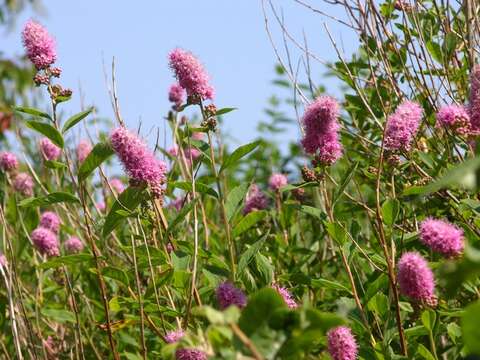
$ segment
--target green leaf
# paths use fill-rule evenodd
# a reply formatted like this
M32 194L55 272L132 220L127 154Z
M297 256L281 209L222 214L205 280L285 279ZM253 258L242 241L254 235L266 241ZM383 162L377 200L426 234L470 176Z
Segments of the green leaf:
M342 245L347 241L347 234L346 232L340 224L336 222L335 223L329 222L326 225L326 229L329 235L337 244Z
M435 358L431 353L423 344L419 344L417 350L417 354L420 355L423 359L430 360L435 360Z
M425 186L418 186L409 188L404 191L402 195L406 196L409 195L427 195L438 191L444 188L451 187L455 185L465 185L466 181L470 175L475 176L475 172L480 168L480 156L467 160L460 164L454 167L447 171L447 173L437 180Z
M68 202L73 203L73 202L80 203L79 199L71 193L61 192L54 192L42 197L30 198L22 200L19 204L20 207L34 207L50 205L56 203L64 202Z
M441 63L443 62L442 51L441 47L439 44L435 43L432 41L427 41L426 43L426 47L428 51L434 60L435 60L439 63Z
M87 116L93 111L93 107L89 109L81 112L69 118L65 123L62 129L62 133L64 134L71 128Z
M125 190L121 193L115 202L112 206L107 216L103 227L102 232L103 237L107 236L117 227L118 227L125 218L117 213L118 210L125 210L132 213L145 197L144 187L136 187L130 186Z
M39 265L38 267L42 269L46 269L57 268L63 266L77 266L82 263L88 263L93 260L93 256L89 254L82 253L80 254L70 255L55 257L52 258L46 262Z
M385 223L385 224L390 225L390 226L394 224L398 216L400 209L400 202L396 199L388 199L383 203L382 208L382 216Z
M118 268L110 266L107 266L101 269L103 270L101 271L103 276L109 278L116 280L128 287L129 285L129 279L125 271L122 270Z
M14 109L15 111L27 114L44 118L50 120L52 120L51 116L48 114L44 112L34 108L24 107L15 107Z
M99 166L107 159L114 154L114 152L110 144L106 143L97 143L87 157L82 163L78 172L78 177L79 181L83 181Z
M41 308L41 312L45 317L53 319L55 322L64 323L69 322L73 323L77 320L75 320L75 316L73 312L67 310L61 309Z
M251 296L246 307L243 310L239 322L239 326L246 335L250 337L254 333L260 328L268 322L276 310L286 308L286 304L280 295L273 288L264 288Z
M469 353L474 354L480 354L480 328L479 324L480 314L480 301L476 301L476 302L470 305L465 309L465 313L462 317L461 324L463 336L464 343Z
M47 168L54 169L65 169L68 167L64 163L52 160L45 160L44 163Z
M349 289L343 285L337 282L332 281L325 279L312 279L311 282L312 287L319 288L323 288L340 291L344 291L350 294L352 294L351 293L350 289Z
M346 187L347 187L351 180L359 164L359 162L355 162L347 171L345 176L342 180L341 186L337 188L335 192L332 205L336 205L335 204L341 197Z
M265 241L268 236L268 234L266 234L260 239L252 245L246 250L244 252L240 257L240 260L239 260L237 272L240 274L242 274L252 260L255 254L260 251Z
M195 188L196 192L207 194L213 197L217 198L219 197L217 193L214 189L209 187L209 186L199 182L195 182ZM193 191L193 187L191 182L179 181L172 183L172 187L179 188L186 191L191 192Z
M52 125L45 123L37 121L30 120L26 122L26 126L31 129L34 130L50 139L53 143L61 148L65 147L64 146L64 141L62 135Z
M185 205L183 207L178 215L168 224L168 228L166 234L167 235L171 233L175 228L188 214L193 208L194 205L198 199L194 199Z
M263 211L253 211L249 213L238 222L233 229L232 234L234 237L238 236L249 229L257 223L262 220L267 216L267 212L262 210Z
M237 108L221 108L216 111L216 116L218 116L226 114L235 110L237 110Z
M225 159L220 169L220 172L237 163L243 157L254 150L260 143L259 139L258 141L253 142L239 147L228 156Z
M375 312L379 315L382 316L386 314L389 308L389 302L388 298L385 294L381 293L378 293L368 302L367 306L369 310Z
M230 191L227 196L225 205L226 211L226 216L228 221L230 221L235 213L236 210L239 204L245 197L249 187L249 183L244 183L237 186Z
M436 319L436 313L432 310L426 310L422 313L421 318L422 322L425 328L431 332L432 332L433 328L434 328Z

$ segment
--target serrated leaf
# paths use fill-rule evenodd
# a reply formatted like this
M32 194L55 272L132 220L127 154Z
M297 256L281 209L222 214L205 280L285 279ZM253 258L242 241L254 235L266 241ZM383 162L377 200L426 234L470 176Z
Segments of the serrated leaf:
M36 131L49 139L56 145L61 148L65 147L64 146L64 141L62 135L52 125L34 120L30 120L25 122L26 126L31 129Z
M24 107L15 107L14 109L15 111L31 115L36 116L37 116L50 120L52 120L51 116L48 114L40 110L34 108Z
M254 150L260 143L260 141L256 141L239 147L228 156L225 159L220 169L220 172L237 163L240 159Z
M79 181L83 181L99 166L107 159L114 154L114 152L110 144L106 143L97 143L93 148L81 165L78 174Z
M240 274L242 274L252 260L255 254L260 251L268 235L269 234L266 234L260 239L244 251L240 257L240 260L239 260L237 272Z
M56 203L64 202L68 202L72 203L73 202L80 203L79 199L71 193L61 192L54 192L42 197L30 198L22 200L19 204L20 207L34 207L50 205Z
M267 214L267 212L262 210L263 211L253 211L249 213L238 222L233 229L232 234L234 237L238 236L249 229L257 223L265 218Z
M120 225L125 218L117 213L118 210L125 210L132 213L144 198L145 196L144 187L134 187L130 186L125 190L121 193L115 202L112 206L107 216L103 227L102 232L103 237L108 236L116 227Z
M87 116L93 111L93 107L89 109L81 112L69 118L65 123L62 129L62 133L64 134L71 128Z

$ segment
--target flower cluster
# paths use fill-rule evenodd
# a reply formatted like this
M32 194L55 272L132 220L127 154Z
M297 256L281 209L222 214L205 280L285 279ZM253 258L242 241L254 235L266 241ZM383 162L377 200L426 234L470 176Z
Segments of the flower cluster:
M42 138L40 141L40 149L46 160L54 160L58 159L61 154L61 149L50 141L48 138Z
M13 182L13 186L14 190L21 194L25 196L32 196L33 194L33 187L34 185L33 180L29 174L21 172L21 173L16 174L14 179Z
M339 140L339 133L340 126L338 122L339 112L339 106L337 102L334 98L327 96L322 96L318 98L306 108L302 121L304 126L305 134L302 144L306 153L316 156L316 160L321 165L331 165L337 161L342 155L342 146Z
M471 129L472 135L476 135L480 134L480 65L475 65L471 73L470 80L470 93L468 111L470 118Z
M270 175L269 182L269 186L271 190L275 191L279 191L280 189L288 184L288 180L287 177L283 174L277 173Z
M60 253L59 248L59 243L56 234L50 230L42 227L39 227L32 231L31 238L33 243L40 252L41 253L46 255L50 257L55 256L59 256Z
M164 338L165 342L168 343L173 343L177 342L182 338L183 338L185 334L183 330L181 329L177 329L179 330L174 330L167 332Z
M289 291L284 287L282 287L277 284L272 284L272 288L278 292L279 294L283 299L288 307L293 309L298 307L298 305Z
M59 229L60 227L61 221L57 214L53 212L49 211L42 213L39 224L39 226L49 230L56 234L58 234Z
M122 162L126 172L134 183L145 183L149 185L152 192L155 197L160 198L163 193L163 186L166 181L165 175L167 171L166 164L162 161L156 159L153 153L149 151L145 143L135 134L123 127L118 127L111 132L110 141L114 150Z
M22 33L22 38L24 46L26 50L27 56L37 69L44 69L53 64L56 60L56 56L55 41L43 26L33 20L29 20L26 24Z
M386 125L384 145L386 150L393 151L410 151L411 143L418 130L423 114L423 110L418 103L405 100L397 108L395 112L388 117Z
M89 140L81 140L78 145L76 151L77 159L79 164L83 163L92 150L92 146Z
M422 222L420 226L420 238L423 243L434 251L439 253L447 257L452 257L457 256L462 253L464 247L463 230L448 222L441 220L429 218Z
M222 310L232 305L236 305L237 307L242 308L246 306L247 300L245 295L242 290L238 289L232 284L228 282L224 282L217 287L216 292L217 301L219 306Z
M470 121L470 117L467 110L464 106L452 105L448 105L441 108L436 115L437 123L438 125L448 129L460 135L468 135L471 127Z
M114 189L117 194L121 194L125 189L125 187L123 183L120 179L116 178L113 178L109 180L109 182L110 186Z
M358 346L352 333L350 328L343 326L339 326L328 331L327 335L328 345L328 351L331 356L334 360L356 360L358 351Z
M18 161L16 157L13 153L7 152L1 152L0 155L0 167L3 171L8 172L9 172L18 168Z
M184 101L185 91L183 87L179 84L175 83L170 86L168 97L169 101L173 103L175 108L178 108Z
M209 77L199 60L190 52L177 48L172 51L169 55L169 65L174 72L180 86L186 90L188 96L198 96L203 99L213 99L214 95L214 89L209 83Z
M71 237L65 241L64 246L65 250L69 253L77 253L82 251L84 247L84 245L82 241L77 237L71 236L73 237Z
M260 189L256 184L252 184L246 196L244 209L242 213L247 214L251 212L265 209L268 205L268 200L266 196Z
M195 349L185 348L181 348L183 349L177 349L175 354L176 360L207 360L207 355L203 352L201 350Z
M400 287L400 291L402 294L415 300L427 302L431 301L434 296L434 292L435 286L433 273L429 267L427 262L418 252L408 252L402 255L398 263L398 282Z

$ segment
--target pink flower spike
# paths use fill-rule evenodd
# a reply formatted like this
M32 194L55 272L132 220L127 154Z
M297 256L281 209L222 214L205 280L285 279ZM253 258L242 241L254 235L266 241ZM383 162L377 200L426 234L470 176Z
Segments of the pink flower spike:
M0 167L3 171L8 172L18 168L18 161L16 157L13 153L7 152L1 152L0 155Z
M18 173L15 177L13 181L13 186L14 190L25 196L32 196L33 194L33 184L34 186L33 180L29 174L25 173Z
M224 282L219 285L216 290L216 294L217 300L219 307L223 310L227 308L232 305L234 305L240 308L244 308L247 303L247 299L243 291L235 287L232 283L228 282Z
M46 160L54 160L58 159L61 154L61 149L50 141L48 138L42 138L40 142L40 146L42 153L44 156Z
M50 257L55 256L59 256L60 252L59 251L59 245L58 240L56 236L53 232L48 229L43 228L39 227L32 232L31 237L33 243L39 251L40 253L45 254Z
M185 91L180 84L176 83L172 84L169 90L169 94L168 95L169 101L173 103L175 107L178 107L184 102L185 98Z
M110 139L111 143L114 150L120 159L127 173L133 182L138 183L145 183L149 185L152 192L155 197L160 198L163 193L163 186L166 181L166 177L167 167L165 163L155 158L154 154L149 150L144 142L135 134L123 127L118 127L111 132Z
M279 191L280 189L288 184L288 180L286 176L284 174L276 173L274 175L273 173L269 179L269 186L271 190L275 191Z
M395 151L409 151L413 140L418 130L423 114L423 110L418 103L410 101L403 101L397 108L394 113L390 115L387 119L384 144L386 150Z
M350 328L344 326L340 326L327 331L328 347L328 351L331 356L334 360L353 360L357 359L358 346L352 333Z
M213 99L214 95L214 89L209 83L209 77L200 61L190 52L177 48L172 51L169 55L169 64L175 75L181 87L185 89L188 96L198 96L204 99Z
M56 61L56 56L55 41L43 26L33 20L29 20L25 25L22 34L23 45L25 46L27 56L37 69L43 69L48 67Z
M420 223L420 238L423 243L434 251L439 253L448 258L457 256L461 254L464 248L464 243L463 230L456 226L446 221L430 218L429 218Z
M306 108L302 121L304 127L305 135L302 142L305 152L315 156L317 161L324 165L331 165L337 161L342 155L342 145L339 140L339 133L340 126L338 122L339 112L339 104L334 98L327 96L320 96Z
M84 247L84 245L82 241L79 238L72 236L64 243L64 247L67 252L70 253L77 253L82 251Z
M408 252L402 255L398 263L398 281L400 288L400 293L415 300L428 302L434 298L434 292L435 286L433 273L429 267L427 262L418 252Z
M298 306L290 292L287 289L276 284L272 284L272 288L275 289L284 300L287 306L292 309L297 308Z
M471 73L470 80L470 95L469 99L468 112L470 116L471 130L471 135L480 135L480 65L475 65Z
M59 229L60 227L61 221L57 214L53 212L49 211L42 213L40 220L39 226L47 229L52 231L53 233L58 234Z
M91 143L87 140L81 140L78 145L76 150L77 158L77 159L80 164L84 162L84 161L90 153L92 149L92 147Z
M178 342L181 338L183 338L185 334L183 330L181 329L177 329L179 330L174 330L167 332L167 333L164 338L165 342L168 343L174 343Z
M467 110L464 106L452 105L448 105L441 108L436 115L437 122L437 126L446 128L460 135L468 135L470 131L470 117L468 114Z
M207 355L202 351L197 349L183 348L181 349L177 349L175 353L175 356L176 360L207 360Z
M266 196L259 188L256 184L252 184L246 196L244 209L242 213L247 214L251 212L265 209L268 205L268 200Z

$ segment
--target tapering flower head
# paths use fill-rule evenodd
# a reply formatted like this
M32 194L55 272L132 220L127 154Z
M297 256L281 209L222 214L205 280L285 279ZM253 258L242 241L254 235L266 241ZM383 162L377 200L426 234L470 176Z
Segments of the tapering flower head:
M446 221L430 218L428 218L421 223L420 228L420 238L423 243L434 251L439 253L447 257L453 257L461 254L464 248L464 243L463 230L456 226Z
M37 69L45 69L56 61L56 56L55 41L43 26L33 20L29 20L25 25L22 34L23 45L25 46L27 56Z
M173 83L170 87L168 95L169 101L173 103L176 107L178 107L184 102L185 98L185 91L181 85L177 83Z
M59 256L59 243L56 235L50 230L42 227L38 227L32 232L31 237L33 243L40 252L40 253L45 254L48 256Z
M169 343L173 343L177 342L182 338L183 338L185 334L183 330L181 329L177 329L179 330L174 330L167 332L167 333L164 338L165 342Z
M125 187L123 183L120 179L116 178L113 178L109 180L110 186L114 189L117 194L121 194L125 189Z
M387 119L385 135L385 149L392 151L401 151L399 150L409 151L413 140L418 130L423 114L423 110L418 103L406 100L401 103L397 108L394 113L390 115Z
M298 305L289 291L284 287L282 287L277 284L272 284L272 288L276 290L283 299L288 307L293 309L298 307Z
M40 142L40 146L42 154L43 154L46 160L54 160L58 159L61 154L61 149L50 141L48 138L42 138Z
M288 184L288 180L286 176L283 174L277 173L270 175L269 182L269 186L271 190L276 191L280 190L280 189Z
M0 155L0 167L3 171L8 172L18 168L18 162L16 157L13 153L7 152L1 152Z
M114 150L122 162L126 172L134 182L145 183L149 185L155 197L161 197L164 188L162 188L166 181L166 176L167 168L165 163L155 158L154 154L149 150L144 142L135 134L123 127L118 127L111 132L110 139L111 143Z
M251 212L265 209L268 205L268 200L266 196L259 188L256 184L252 184L246 196L244 209L242 213L247 214Z
M42 213L40 220L39 226L47 229L50 230L56 234L58 233L61 222L61 221L57 214L53 212L49 211L45 211L47 212Z
M330 165L336 162L342 156L342 146L339 140L339 133L340 126L338 122L339 112L339 104L334 98L327 96L320 96L306 108L302 121L304 126L305 134L302 144L306 153L316 156L316 160L323 165Z
M33 180L29 174L25 173L21 172L23 173L18 173L15 177L13 181L13 186L14 190L20 193L25 196L32 196L33 194L33 184L34 186Z
M89 140L81 140L78 145L76 151L77 159L80 164L85 160L90 153L92 149L92 146Z
M469 134L470 130L470 118L468 114L467 110L464 106L454 105L449 105L441 107L436 116L437 122L437 126L446 128L460 135L465 135Z
M236 305L237 307L242 308L246 306L247 300L245 295L242 290L239 289L229 282L224 282L219 285L216 290L216 296L219 307L223 310L232 305Z
M177 349L175 354L176 360L207 360L207 356L203 351L196 349L190 349L184 348L182 349Z
M480 65L475 65L471 73L470 80L470 95L469 100L468 111L470 116L471 130L472 135L480 135Z
M69 253L77 253L82 251L84 247L83 243L79 238L72 236L65 241L64 246L65 250Z
M340 326L327 331L328 347L328 351L331 356L334 360L356 360L358 351L358 346L353 335L349 327L344 326Z
M402 294L415 300L424 301L430 301L434 296L434 290L435 286L433 273L429 267L427 262L418 252L408 252L403 254L398 263L398 281L401 294Z
M169 55L169 64L175 75L181 87L184 88L189 96L199 96L203 99L213 99L214 95L214 89L209 83L209 77L200 61L190 52L177 48L172 51Z

